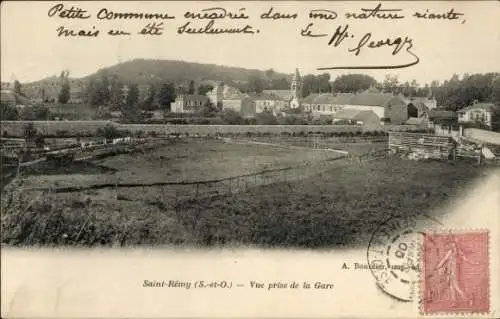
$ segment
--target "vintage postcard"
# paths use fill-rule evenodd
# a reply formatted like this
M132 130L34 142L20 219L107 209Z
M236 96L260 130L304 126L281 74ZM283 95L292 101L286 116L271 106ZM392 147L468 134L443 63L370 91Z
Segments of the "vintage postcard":
M435 1L4 1L1 5L1 318L500 318L500 1Z

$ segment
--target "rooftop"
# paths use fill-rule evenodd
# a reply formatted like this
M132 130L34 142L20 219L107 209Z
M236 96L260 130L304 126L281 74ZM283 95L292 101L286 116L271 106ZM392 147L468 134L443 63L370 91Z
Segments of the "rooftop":
M339 111L334 114L334 118L339 119L353 120L364 121L374 119L374 116L377 117L375 113L371 111L362 110L350 109L344 109Z
M495 105L494 103L476 103L472 105L465 108L461 109L456 112L461 113L463 113L469 110L476 109L484 109L488 111L492 111L496 109L500 109L500 107Z

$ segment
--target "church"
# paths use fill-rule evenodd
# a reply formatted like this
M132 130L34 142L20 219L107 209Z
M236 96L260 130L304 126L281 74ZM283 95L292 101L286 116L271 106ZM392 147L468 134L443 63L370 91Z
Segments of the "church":
M208 92L207 96L213 105L222 110L227 109L232 109L242 114L243 117L252 117L259 113L266 111L277 113L289 108L297 109L301 106L300 97L302 85L301 77L297 68L292 76L290 90L264 90L260 93L250 93L246 94L242 93L236 88L221 83Z
M292 109L298 109L301 105L301 98L302 80L298 69L296 69L291 81L290 90L264 90L263 93L271 95L281 99L285 102L286 106Z

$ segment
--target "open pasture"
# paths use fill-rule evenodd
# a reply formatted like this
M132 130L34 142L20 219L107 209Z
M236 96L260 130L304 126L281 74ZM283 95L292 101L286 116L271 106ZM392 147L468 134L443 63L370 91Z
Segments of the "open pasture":
M417 216L427 214L438 217L443 206L464 194L470 185L489 172L465 163L421 162L390 158L362 162L341 160L333 161L320 161L329 152L283 149L254 145L226 144L215 142L174 143L145 154L128 154L111 157L93 164L104 170L99 173L95 168L86 176L81 168L77 179L67 175L52 175L49 183L62 183L61 177L66 176L64 183L95 183L95 178L112 179L118 176L139 181L143 177L158 180L199 179L237 175L242 173L312 161L311 167L323 165L327 168L320 173L314 172L300 180L279 182L252 188L242 192L220 196L192 198L163 196L161 187L118 188L119 194L112 188L65 193L47 194L24 213L9 212L2 221L2 242L13 245L31 244L50 245L76 245L88 246L183 245L203 247L223 245L238 246L317 248L334 248L366 245L370 235L378 224L392 214ZM48 176L33 176L25 178L23 187L40 180Z

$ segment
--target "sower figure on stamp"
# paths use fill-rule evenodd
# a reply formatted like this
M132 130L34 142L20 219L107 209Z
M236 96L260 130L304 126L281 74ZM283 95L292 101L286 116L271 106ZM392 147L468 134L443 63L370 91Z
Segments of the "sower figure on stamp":
M436 269L440 275L444 275L445 282L447 283L447 286L450 290L452 302L455 303L457 302L457 293L463 300L467 299L464 293L459 284L460 280L459 275L459 271L458 267L460 262L460 259L473 265L479 265L479 262L474 262L468 259L466 253L459 248L457 242L452 239L448 244L449 250L443 258L436 267Z

